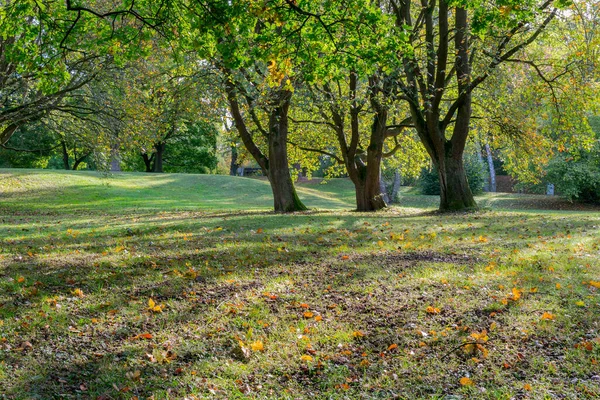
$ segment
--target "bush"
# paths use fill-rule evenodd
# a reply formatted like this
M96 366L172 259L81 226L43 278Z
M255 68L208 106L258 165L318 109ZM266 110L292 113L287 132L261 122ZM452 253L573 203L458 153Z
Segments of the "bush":
M469 186L474 195L482 192L487 179L487 173L484 165L481 163L474 157L465 157L464 164ZM437 169L435 167L428 169L423 169L417 185L423 195L440 195L439 177Z
M546 169L547 175L547 181L554 184L557 192L561 195L569 200L579 200L585 202L600 203L600 161L592 153L588 153L578 160L574 160L573 157L565 156L561 155L551 160Z

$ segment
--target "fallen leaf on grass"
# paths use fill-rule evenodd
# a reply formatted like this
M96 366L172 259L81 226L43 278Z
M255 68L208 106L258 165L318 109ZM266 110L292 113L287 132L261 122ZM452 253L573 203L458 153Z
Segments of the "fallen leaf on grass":
M313 357L309 355L302 355L301 358L301 360L307 362L311 362L313 359Z
M164 310L164 305L160 305L156 304L154 300L151 297L148 301L148 310L149 310L156 313L162 312L163 308Z
M264 350L264 345L262 341L256 341L250 345L251 349L255 352L262 351Z
M391 351L397 348L398 346L398 345L394 343L390 345L387 350L390 351Z
M439 308L431 307L433 306L429 306L426 308L426 312L429 314L439 314L441 310Z
M141 333L143 334L139 334L131 338L131 340L146 339L152 339L153 337L153 335L149 333Z
M525 384L523 387L523 389L527 391L531 391L532 389L531 385L529 384Z
M314 315L315 314L309 311L307 311L303 313L304 318L312 318Z
M474 383L470 378L466 377L462 377L459 381L462 386L473 386L474 384Z
M353 332L353 337L357 338L364 337L365 335L362 331L358 330Z
M555 319L555 315L552 315L554 314L548 312L544 312L541 318L543 320L553 320Z

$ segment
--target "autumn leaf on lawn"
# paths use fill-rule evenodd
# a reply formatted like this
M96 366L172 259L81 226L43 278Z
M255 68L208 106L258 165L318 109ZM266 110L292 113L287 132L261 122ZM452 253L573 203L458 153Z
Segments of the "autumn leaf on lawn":
M485 358L489 352L484 345L489 339L487 335L487 331L483 330L481 333L475 332L471 333L469 337L471 339L475 342L469 343L463 346L464 352L468 354L474 354L478 352Z
M82 298L86 297L85 296L82 290L78 288L74 289L71 293L77 297Z
M365 335L362 331L358 330L353 332L353 337L357 338L364 337Z
M429 314L439 314L441 310L432 306L428 306L426 309L426 312Z
M525 384L523 387L523 389L527 391L531 391L532 390L532 386L529 384Z
M508 299L514 301L518 301L521 297L522 293L523 292L515 287L511 290L511 294L508 298Z
M301 360L307 362L311 362L313 359L313 357L309 355L302 355L301 358Z
M256 341L250 345L252 351L257 352L262 351L264 350L264 346L263 342L259 340L260 341Z
M394 343L390 345L387 350L390 351L391 351L397 348L398 346L398 345Z
M304 318L312 318L314 315L315 314L309 311L305 311L303 314Z
M554 320L556 316L549 312L544 312L541 318L543 320Z
M590 281L589 284L590 286L600 289L600 281Z
M155 302L151 297L148 301L148 308L150 311L158 313L163 311L164 305L157 305Z
M474 384L474 383L470 378L466 377L462 377L459 381L462 386L473 386Z

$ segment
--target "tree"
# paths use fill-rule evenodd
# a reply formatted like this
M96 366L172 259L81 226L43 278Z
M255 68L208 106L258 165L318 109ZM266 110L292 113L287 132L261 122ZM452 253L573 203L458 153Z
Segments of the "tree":
M463 156L471 125L472 95L494 72L498 66L521 54L522 50L537 40L557 14L561 2L552 0L512 2L473 2L441 0L437 2L417 2L409 0L390 0L389 5L395 17L397 26L407 27L411 32L409 41L414 51L404 57L403 75L398 80L403 99L409 106L411 119L420 138L439 173L440 189L440 211L451 211L477 208L468 184L463 164Z

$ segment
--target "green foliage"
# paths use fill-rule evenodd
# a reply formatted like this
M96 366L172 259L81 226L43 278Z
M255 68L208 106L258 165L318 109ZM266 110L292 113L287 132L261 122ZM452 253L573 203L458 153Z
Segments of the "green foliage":
M209 173L216 168L218 161L216 154L216 144L218 132L213 124L202 122L197 122L186 125L182 134L172 139L168 144L165 151L165 172L205 173Z
M596 143L595 147L590 151L581 151L579 157L567 154L561 154L553 158L548 164L546 168L547 175L545 180L549 183L553 183L558 194L570 200L578 200L583 202L600 203L600 144Z
M473 194L481 194L487 179L487 175L486 166L473 156L467 156L464 160L464 166L470 188ZM429 195L439 195L440 191L439 176L436 168L434 167L429 169L423 169L417 184L422 194Z

